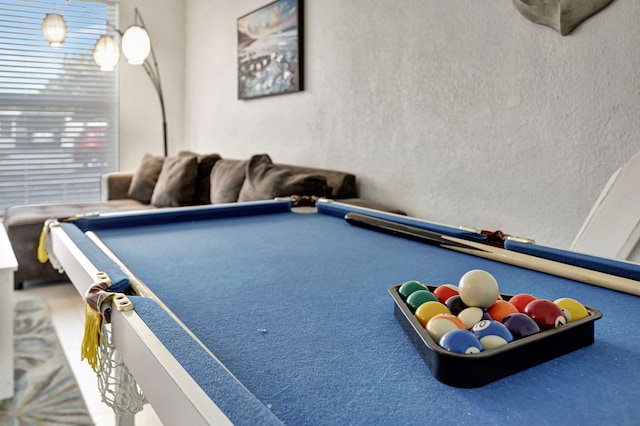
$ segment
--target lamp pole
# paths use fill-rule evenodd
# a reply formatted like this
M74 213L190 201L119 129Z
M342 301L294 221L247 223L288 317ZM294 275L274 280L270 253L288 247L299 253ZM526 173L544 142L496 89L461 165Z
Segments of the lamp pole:
M142 65L150 79L157 93L161 108L163 132L163 141L164 155L167 156L168 152L167 126L165 104L158 64L152 42L150 40L150 54L144 61ZM135 7L135 22L137 26L138 22L146 31L146 26L142 17L138 9ZM148 60L152 57L152 62Z

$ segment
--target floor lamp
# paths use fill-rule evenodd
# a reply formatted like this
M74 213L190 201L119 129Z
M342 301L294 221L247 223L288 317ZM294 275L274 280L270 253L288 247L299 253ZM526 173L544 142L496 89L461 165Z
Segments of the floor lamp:
M150 38L139 10L135 7L135 23L123 32L116 28L107 21L107 25L119 34L122 48L110 35L103 35L97 41L93 50L93 57L95 62L102 71L112 71L119 62L121 50L128 62L133 65L142 65L150 79L158 95L162 115L164 155L168 156L167 126L165 105L157 59ZM60 15L52 13L46 15L42 25L43 37L53 47L60 47L65 39L67 30L64 18Z

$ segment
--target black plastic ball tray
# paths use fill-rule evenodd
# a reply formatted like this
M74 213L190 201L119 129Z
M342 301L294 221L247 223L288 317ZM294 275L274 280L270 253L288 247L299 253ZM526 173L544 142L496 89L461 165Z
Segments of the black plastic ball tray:
M395 302L394 314L435 377L440 381L451 386L465 388L479 387L539 364L592 344L594 340L594 322L602 317L602 313L597 309L586 306L589 317L512 342L504 346L475 354L456 354L441 348L428 334L415 317L398 292L400 284L389 287L389 292ZM510 300L510 295L500 295L505 300ZM428 286L432 292L436 287Z

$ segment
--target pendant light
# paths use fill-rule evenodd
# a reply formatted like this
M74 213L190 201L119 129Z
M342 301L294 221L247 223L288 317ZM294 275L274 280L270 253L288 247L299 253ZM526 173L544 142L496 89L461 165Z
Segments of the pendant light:
M120 48L114 38L108 35L101 36L96 43L93 50L93 57L96 64L101 71L113 71L119 61L120 55Z
M67 27L63 17L56 13L50 13L45 15L42 25L42 31L44 38L49 44L52 47L61 47L67 35Z
M123 54L129 63L133 65L139 65L144 63L145 59L149 56L151 49L151 43L150 38L145 28L137 25L134 25L127 28L122 36L122 50Z

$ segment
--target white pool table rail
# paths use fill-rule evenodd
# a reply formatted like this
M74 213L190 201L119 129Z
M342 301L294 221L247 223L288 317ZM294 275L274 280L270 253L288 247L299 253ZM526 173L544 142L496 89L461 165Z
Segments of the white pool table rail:
M186 371L137 314L133 311L121 312L113 309L111 316L112 338L115 347L159 417L165 424L216 425L233 424L223 412ZM95 276L98 271L82 252L59 226L52 225L49 231L50 249L62 266L78 292L84 297L87 291L95 282ZM120 425L133 424L133 416L122 416L117 420Z

